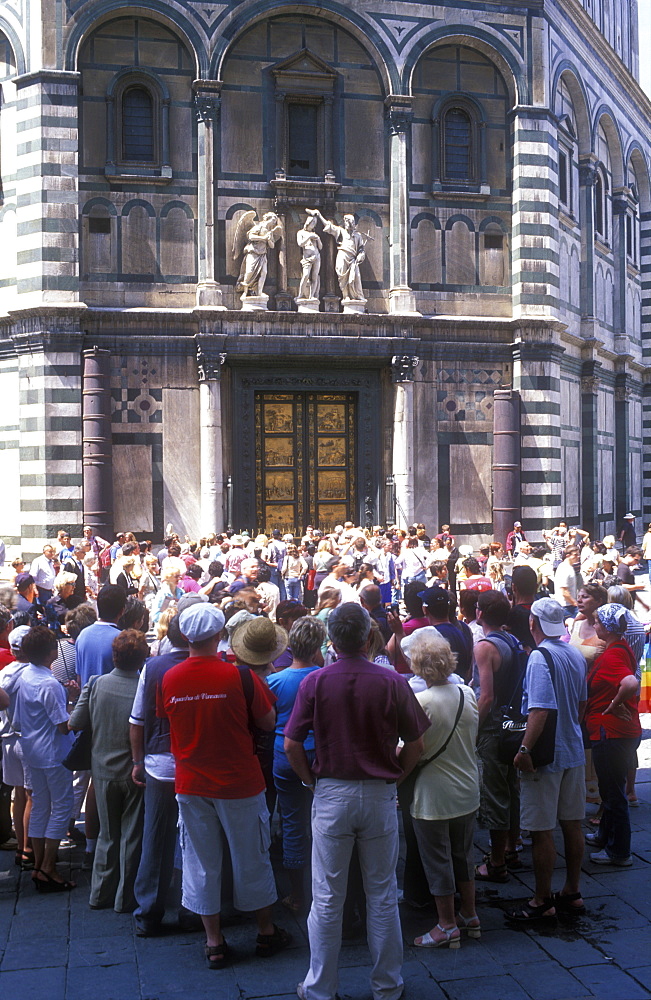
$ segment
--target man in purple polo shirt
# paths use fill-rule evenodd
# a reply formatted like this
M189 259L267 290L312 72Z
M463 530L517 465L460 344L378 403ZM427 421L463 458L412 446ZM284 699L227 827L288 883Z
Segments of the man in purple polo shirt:
M371 984L374 1000L397 1000L403 994L402 963L402 939L397 900L398 825L396 807L396 783L412 770L422 753L422 736L430 723L403 677L365 659L372 622L367 611L354 603L346 603L333 610L328 621L328 632L339 658L334 663L307 676L301 684L291 716L285 726L285 752L296 773L313 792L312 905L308 919L311 961L304 983L298 983L297 994L301 1000L334 1000L336 995L343 906L353 842L357 844L367 900L368 941L373 963ZM302 744L311 729L314 733L316 756L311 770ZM397 740L405 741L398 759Z

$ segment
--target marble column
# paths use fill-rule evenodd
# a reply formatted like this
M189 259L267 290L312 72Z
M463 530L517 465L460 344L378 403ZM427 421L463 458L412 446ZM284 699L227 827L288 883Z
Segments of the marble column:
M227 355L221 353L216 355L208 354L200 344L197 351L197 358L200 398L200 454L201 458L200 509L201 533L205 534L221 530L224 525L224 484L221 406L221 368Z
M582 365L580 386L581 390L581 484L582 488L581 507L581 523L585 530L589 531L592 538L599 538L597 517L600 512L598 508L598 396L601 380L600 375L601 363L594 360L587 360Z
M414 382L419 362L418 356L405 355L392 357L392 380L394 384L394 413L392 462L396 507L396 522L400 527L407 528L414 520Z
M512 530L514 522L521 519L520 448L520 394L512 389L502 389L494 391L493 402L493 538L505 545L508 532Z
M110 362L111 356L109 351L95 347L83 352L82 413L83 514L84 524L90 525L96 534L108 539L113 539L113 492L111 424Z
M612 242L615 265L614 299L613 306L614 344L616 353L627 353L629 343L626 301L627 269L626 234L626 218L631 198L631 192L629 188L621 188L613 191L612 204ZM628 317L628 321L632 321L632 317Z
M413 114L410 98L392 95L385 100L390 146L389 152L390 173L389 237L390 245L389 263L390 271L389 309L392 314L417 314L414 295L409 285L409 145Z
M196 304L223 310L222 292L215 278L216 248L215 135L220 115L220 105L219 84L214 81L197 81L195 85L195 109L198 125L198 276Z

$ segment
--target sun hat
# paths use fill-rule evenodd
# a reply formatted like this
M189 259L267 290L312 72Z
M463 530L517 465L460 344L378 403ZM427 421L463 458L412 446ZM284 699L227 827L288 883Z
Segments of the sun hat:
M225 618L222 612L213 605L204 603L196 603L181 612L179 616L179 625L182 635L191 643L198 643L217 635L224 627Z
M546 637L558 637L566 633L565 620L565 612L563 607L556 601L550 598L542 598L533 602L531 606L531 614L538 619L542 631Z
M232 651L240 662L253 665L263 665L272 662L288 647L288 635L282 627L275 624L265 617L260 616L244 624L233 633L231 641Z

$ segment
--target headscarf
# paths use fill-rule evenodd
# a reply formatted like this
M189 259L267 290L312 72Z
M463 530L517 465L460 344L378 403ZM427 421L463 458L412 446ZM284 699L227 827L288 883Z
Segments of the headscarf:
M595 613L603 627L608 631L622 635L628 629L628 611L622 604L613 603L603 605L596 609Z

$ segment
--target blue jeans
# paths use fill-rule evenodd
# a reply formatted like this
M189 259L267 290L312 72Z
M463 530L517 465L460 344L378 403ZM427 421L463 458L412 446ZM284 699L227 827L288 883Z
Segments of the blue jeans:
M271 573L270 582L279 587L280 597L281 602L286 599L286 592L284 580L277 568L272 568Z
M175 793L175 782L162 782L147 774L144 797L145 810L142 851L134 888L138 905L134 914L137 922L144 924L160 924L164 918L166 897L173 875L175 850L177 839L178 808Z
M301 780L291 766L284 753L274 751L273 776L278 795L281 819L283 844L283 866L288 869L302 868L309 859L310 829L310 814L313 796L311 791L303 786ZM308 763L312 765L315 755L315 751L307 751Z
M286 581L286 585L287 599L302 602L302 581L297 578L288 578Z
M598 781L599 792L603 805L603 811L598 834L600 840L609 856L616 859L628 858L630 854L631 836L629 806L625 791L626 773L631 766L640 741L638 737L606 739L592 742L592 758Z

